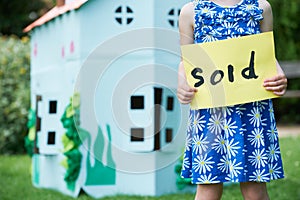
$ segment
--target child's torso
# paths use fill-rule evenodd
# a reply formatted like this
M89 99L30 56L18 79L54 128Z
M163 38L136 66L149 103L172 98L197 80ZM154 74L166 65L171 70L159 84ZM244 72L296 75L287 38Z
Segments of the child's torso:
M233 6L222 6L211 1L205 0L194 0L195 22L194 39L195 43L207 42L248 35L260 33L260 20L262 20L262 11L259 7L258 0L242 0L237 4Z

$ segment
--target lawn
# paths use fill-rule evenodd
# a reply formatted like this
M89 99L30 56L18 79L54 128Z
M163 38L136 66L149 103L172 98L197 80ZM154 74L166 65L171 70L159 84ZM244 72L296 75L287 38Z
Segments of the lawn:
M30 171L31 159L25 155L18 155L14 156L0 156L0 200L72 200L73 198L66 196L55 191L34 188L31 183ZM282 138L280 142L284 164L286 179L274 181L267 185L271 199L280 200L299 200L300 198L300 137L295 138ZM171 195L166 195L158 197L121 196L118 196L102 198L101 200L193 200L193 194L173 194ZM225 187L222 200L238 200L242 199L238 185L230 185ZM81 194L78 199L81 200L91 200L94 199L84 194Z

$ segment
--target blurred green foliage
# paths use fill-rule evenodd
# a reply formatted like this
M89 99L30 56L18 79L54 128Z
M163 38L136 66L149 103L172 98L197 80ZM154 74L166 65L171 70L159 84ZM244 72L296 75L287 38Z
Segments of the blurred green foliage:
M281 98L275 99L273 100L275 113L278 123L287 125L300 124L300 98L294 97L292 98ZM290 79L288 83L288 89L291 90L300 90L300 78L296 78L298 79Z
M12 34L16 35L20 37L24 36L28 33L23 33L23 29L32 22L49 10L54 4L55 0L21 0L23 1L17 0L0 0L0 34L6 35L10 35Z
M300 9L300 0L290 0L286 1L274 0L269 0L273 10L274 24L274 34L276 46L276 52L278 60L300 60L300 21L299 17Z
M290 0L286 1L274 0L269 0L273 10L274 24L274 34L275 40L276 56L278 60L282 61L289 60L298 60L300 63L300 21L299 17L300 9L300 0ZM300 98L280 98L278 99L274 99L274 107L277 120L280 123L287 124L291 124L300 123ZM295 79L289 79L288 88L290 90L300 90L300 77Z
M27 133L27 116L30 105L30 46L28 37L23 37L22 39L13 36L9 37L0 37L0 98L0 111L1 115L0 120L0 154L7 153L19 153L24 151L24 137Z

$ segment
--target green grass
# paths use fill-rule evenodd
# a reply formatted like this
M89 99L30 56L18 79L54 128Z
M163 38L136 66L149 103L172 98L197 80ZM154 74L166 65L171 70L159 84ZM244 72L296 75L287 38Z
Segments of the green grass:
M38 189L32 186L30 173L31 159L25 155L19 155L15 156L0 156L0 200L71 200L74 199L55 191L42 189ZM271 199L281 200L300 199L300 137L295 138L281 138L281 148L285 171L286 178L281 180L274 181L268 184L268 190ZM103 198L100 200L192 200L195 196L192 194L174 194L170 195L166 195L158 197L121 196L116 196ZM242 199L238 185L234 184L225 187L222 200L238 200ZM81 194L78 199L81 200L91 200L94 199L84 194Z

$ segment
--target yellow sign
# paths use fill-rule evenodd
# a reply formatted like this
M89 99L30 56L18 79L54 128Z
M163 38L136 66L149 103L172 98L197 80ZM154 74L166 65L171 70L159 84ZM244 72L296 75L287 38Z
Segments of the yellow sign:
M271 92L266 91L263 85L264 80L277 74L274 48L273 31L264 33L218 41L198 44L184 45L181 47L184 66L187 77L188 84L193 87L197 88L198 90L191 104L192 109L210 108L217 107L227 106L245 103L278 97Z

